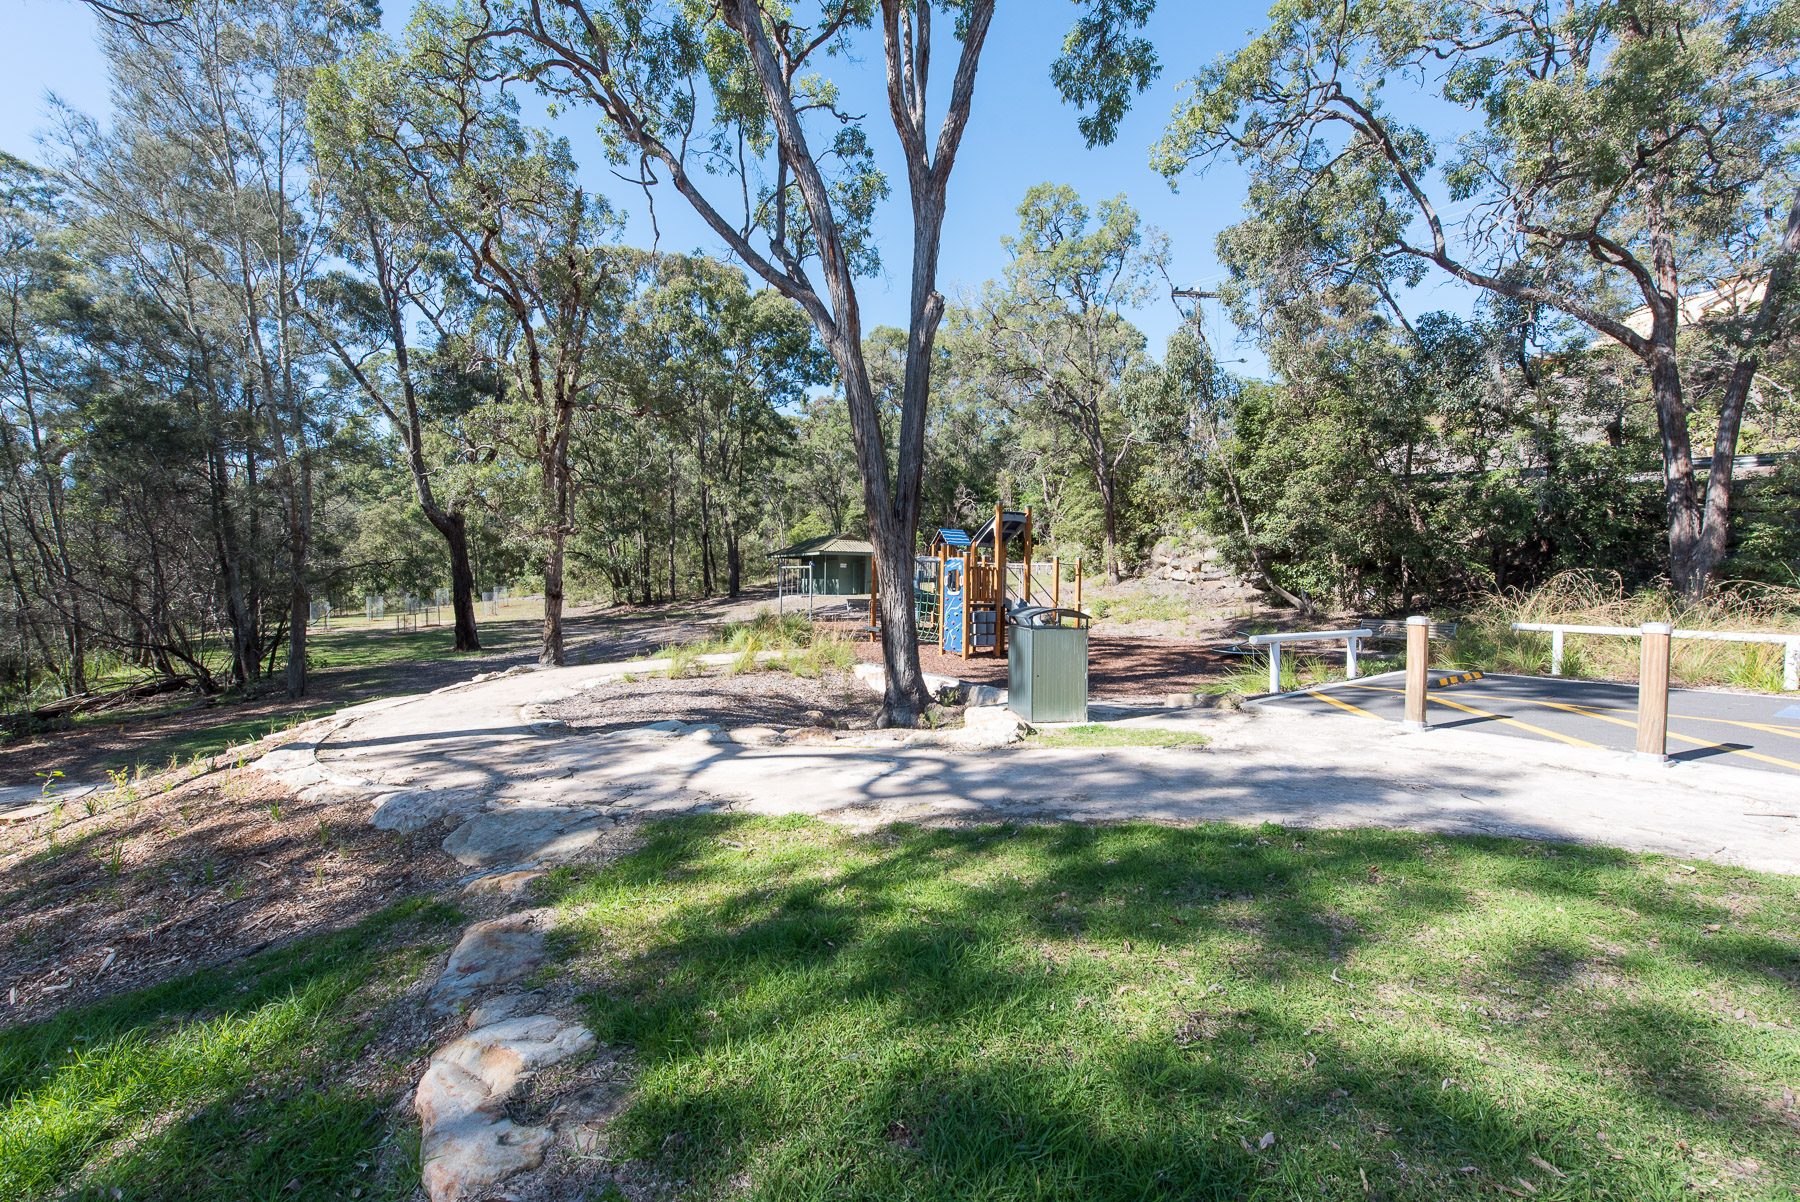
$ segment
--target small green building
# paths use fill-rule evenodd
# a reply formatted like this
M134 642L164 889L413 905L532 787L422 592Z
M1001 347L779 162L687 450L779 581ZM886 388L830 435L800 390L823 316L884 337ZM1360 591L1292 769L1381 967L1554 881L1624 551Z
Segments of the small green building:
M772 558L782 565L810 565L814 595L865 595L869 592L873 547L867 541L834 534L805 541L772 553Z

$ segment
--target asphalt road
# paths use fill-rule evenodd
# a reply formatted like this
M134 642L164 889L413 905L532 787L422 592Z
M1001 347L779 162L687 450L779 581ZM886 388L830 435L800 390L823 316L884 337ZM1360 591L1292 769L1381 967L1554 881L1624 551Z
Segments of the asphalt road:
M1636 685L1538 676L1486 675L1469 681L1434 672L1428 692L1427 720L1434 726L1458 727L1574 746L1630 750L1635 747ZM1725 762L1737 766L1800 775L1800 694L1755 694L1699 690L1670 690L1668 750L1672 760ZM1340 715L1346 718L1400 722L1404 707L1404 674L1396 672L1253 701L1251 705Z

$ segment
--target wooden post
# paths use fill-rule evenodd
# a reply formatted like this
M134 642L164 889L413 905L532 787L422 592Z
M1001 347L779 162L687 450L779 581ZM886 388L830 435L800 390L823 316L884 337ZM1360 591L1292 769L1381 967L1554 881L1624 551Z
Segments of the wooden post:
M972 572L974 549L972 545L964 551L963 560L964 567L962 575L961 586L963 596L961 607L961 655L965 660L969 658L970 652L971 622L971 604L973 599Z
M1054 606L1060 609L1061 560L1059 556L1053 556L1052 563L1053 573L1052 600Z
M995 507L995 523L993 540L996 578L996 593L994 601L995 627L994 654L998 656L1004 652L1005 624L1004 619L1006 584L1005 542L1003 533L1004 513L1002 505L997 503Z
M1078 556L1075 561L1075 577L1074 581L1075 589L1074 608L1080 611L1082 604L1082 559Z
M1026 515L1024 538L1024 552L1023 603L1028 606L1032 604L1032 570L1033 550L1032 509L1029 505L1025 511Z
M1648 622L1641 625L1641 653L1636 751L1637 757L1662 762L1667 760L1666 750L1670 651L1672 627L1669 623Z
M944 554L940 552L938 556L937 583L939 640L938 649L940 653L944 650L945 639L947 634L946 611L946 563Z
M1429 665L1430 620L1428 616L1413 615L1407 618L1407 655L1404 729L1423 730L1429 727L1426 717L1427 680Z

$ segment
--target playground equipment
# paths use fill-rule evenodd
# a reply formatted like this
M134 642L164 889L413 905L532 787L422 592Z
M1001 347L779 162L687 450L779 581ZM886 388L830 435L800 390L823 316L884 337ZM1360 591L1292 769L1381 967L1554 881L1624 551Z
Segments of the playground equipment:
M915 598L928 593L930 598L917 603L934 609L937 618L935 642L945 654L1004 654L1007 646L1006 614L1038 604L1061 608L1061 557L1054 557L1049 564L1033 564L1032 508L1014 511L996 505L993 517L972 536L959 529L940 529L933 538L930 557L921 557L915 575ZM1074 606L1079 610L1081 591L1080 558L1075 559ZM1022 543L1023 559L1016 563L1008 563L1008 545L1016 541ZM935 582L927 576L929 561L935 561Z

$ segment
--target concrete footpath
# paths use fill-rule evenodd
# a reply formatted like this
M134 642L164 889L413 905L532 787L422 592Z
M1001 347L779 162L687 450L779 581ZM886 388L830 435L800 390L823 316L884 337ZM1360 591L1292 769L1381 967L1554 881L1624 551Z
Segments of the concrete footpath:
M1018 747L969 752L906 732L809 733L790 743L740 742L729 731L671 723L601 735L571 735L539 710L606 676L652 669L642 663L531 671L343 710L262 763L298 787L354 792L369 798L375 824L405 830L443 823L446 849L477 873L550 862L573 853L617 820L640 813L706 810L769 814L806 813L862 827L903 820L1229 821L1319 828L1368 826L1582 841L1788 872L1800 871L1800 798L1790 778L1717 764L1645 765L1615 751L1547 745L1453 729L1407 734L1391 724L1345 722L1298 713L1192 710L1143 715L1126 722L1201 730L1214 740L1207 748L1071 750Z

